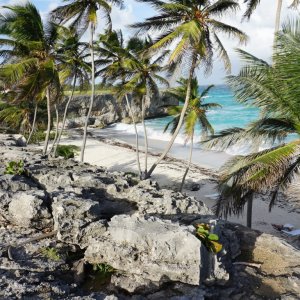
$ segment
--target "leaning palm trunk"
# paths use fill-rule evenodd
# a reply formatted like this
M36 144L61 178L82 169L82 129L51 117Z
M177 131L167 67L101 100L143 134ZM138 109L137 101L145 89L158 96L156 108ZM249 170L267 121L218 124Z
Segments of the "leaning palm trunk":
M91 22L90 27L90 49L92 70L92 86L91 95L88 113L87 114L84 127L83 142L81 151L80 160L82 163L84 160L84 154L86 145L87 135L87 130L88 124L92 109L94 100L95 84L95 73L94 56L93 39L94 27L94 26Z
M191 138L190 151L188 165L185 172L183 177L182 180L180 188L180 192L182 192L186 177L190 168L191 163L192 159L193 147L193 139L194 133L193 131Z
M70 104L73 99L73 97L75 89L76 80L76 76L75 74L74 79L71 94L66 104L63 117L62 126L60 130L59 135L57 141L55 145L54 151L54 155L56 155L57 147L59 145L61 138L65 125L68 109L68 108Z
M55 104L54 108L55 106L56 120L56 127L55 134L54 138L53 143L49 152L49 154L52 153L53 149L55 149L54 153L54 157L56 153L56 148L55 146L57 142L58 135L59 119L59 115L57 105L58 104Z
M139 144L138 133L134 116L131 106L129 102L128 96L126 93L125 97L128 109L131 116L132 122L134 127L136 138L136 157L138 170L139 176L140 179L141 177L141 169L139 155Z
M32 137L34 130L35 132L35 127L37 112L37 108L38 108L37 104L35 105L34 116L32 126L30 133L27 140L27 144L29 144Z
M189 76L187 85L187 89L185 101L184 105L182 109L179 121L177 126L172 136L172 137L163 153L161 154L157 160L151 167L149 171L145 175L145 179L149 178L157 166L165 157L171 148L178 134L183 123L184 117L189 103L191 91L191 82L193 77L197 62L197 56L198 55L194 54L192 60L192 62Z
M252 226L252 215L253 199L253 194L249 196L247 203L247 227L251 228Z
M278 1L277 4L276 16L275 25L275 35L279 30L280 26L281 12L282 8L282 4L283 0L276 0Z
M50 104L51 106L50 99L50 88L48 87L46 91L47 107L47 115L48 119L46 135L45 140L43 151L43 155L45 155L47 152L49 141L51 126L51 109Z
M148 156L148 139L146 127L145 122L145 96L143 96L142 99L142 122L144 133L145 152L145 164L144 168L145 168L144 174L145 178L147 174Z

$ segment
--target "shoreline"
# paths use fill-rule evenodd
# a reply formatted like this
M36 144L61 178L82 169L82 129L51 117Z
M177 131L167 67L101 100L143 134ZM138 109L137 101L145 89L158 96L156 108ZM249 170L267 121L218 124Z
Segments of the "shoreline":
M91 129L89 136L85 153L85 162L96 165L106 167L108 171L137 172L135 153L135 147L116 138L110 138L106 135L99 136L99 131L96 137ZM281 233L273 228L271 224L283 224L290 223L294 225L296 229L300 227L299 209L288 206L285 202L279 201L269 214L268 202L262 194L258 199L255 199L253 207L253 229L255 229L278 236L283 237ZM187 176L183 193L194 197L199 201L203 201L210 209L214 206L218 194L216 190L218 173L216 170L203 167L193 163ZM170 154L156 169L151 179L158 182L160 188L166 188L178 191L184 171L186 167L186 162L182 159L175 158ZM81 136L78 130L68 131L69 138L64 137L61 142L63 144L73 144L81 147ZM232 216L228 217L228 221L246 225L246 214L241 216ZM157 159L158 153L151 153L150 150L148 160L149 166ZM199 184L201 188L197 191L191 191L191 184ZM141 166L143 170L144 158L143 147L140 153Z

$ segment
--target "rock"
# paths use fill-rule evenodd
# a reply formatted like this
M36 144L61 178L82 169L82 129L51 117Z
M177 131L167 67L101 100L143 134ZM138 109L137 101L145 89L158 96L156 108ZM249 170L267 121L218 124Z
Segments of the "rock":
M121 271L130 274L141 276L145 279L160 283L172 281L177 281L197 285L205 278L201 278L201 248L203 248L200 241L193 233L193 228L186 227L156 218L152 217L147 219L141 216L128 216L120 215L112 218L108 225L107 233L91 240L89 245L85 253L85 259L91 263L97 263L104 262Z
M54 230L57 230L57 239L66 243L75 244L79 244L83 234L83 229L98 218L100 217L101 209L98 203L94 201L85 199L84 200L75 196L75 195L70 194L68 195L63 195L59 197L55 197L52 206L52 211L54 222Z
M15 225L27 228L31 227L40 229L48 227L52 225L52 220L50 212L48 207L47 198L43 191L36 191L32 193L26 192L20 192L16 193L12 196L12 200L10 201L8 210L9 218Z
M96 95L95 97L91 115L93 120L90 125L97 127L114 123L118 121L130 119L129 113L127 109L126 101L124 98L121 102L111 95ZM67 128L71 128L83 126L88 108L90 99L90 96L80 95L82 96L75 96L69 107L66 125L67 125ZM146 112L145 110L146 117L150 117L162 115L166 115L166 111L165 107L169 105L177 105L178 101L169 97L161 97L158 95L153 95L152 101L146 103ZM131 104L136 120L140 120L141 116L141 109L139 103L129 95L129 100ZM63 113L63 109L64 105L62 105L59 113Z
M128 191L126 191L127 198L137 204L140 214L145 215L152 215L173 220L189 221L191 222L196 217L200 215L212 216L213 214L211 210L202 202L197 200L193 197L185 196L183 194L169 190L164 189L160 190L155 183L153 185L150 180L142 181Z
M193 183L191 186L191 191L199 191L201 187L201 185L197 183Z

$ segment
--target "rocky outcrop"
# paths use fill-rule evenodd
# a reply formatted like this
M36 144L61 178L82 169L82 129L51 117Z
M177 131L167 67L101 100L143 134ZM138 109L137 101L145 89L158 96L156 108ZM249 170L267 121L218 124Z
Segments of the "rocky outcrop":
M132 174L110 173L103 168L95 167L70 160L53 159L47 160L34 150L17 146L17 138L2 136L4 145L0 149L0 175L4 172L6 161L24 159L26 171L25 176L1 175L0 181L0 298L7 299L40 298L63 299L221 299L297 299L299 294L300 262L300 251L280 239L216 219L203 203L194 198L168 190L160 189L158 184L150 180L140 182ZM224 249L217 255L211 254L196 236L194 224L203 222L211 223L214 232L219 235ZM93 266L104 266L114 270L105 284L97 282L91 292L91 281L97 280L97 275L89 276Z
M111 95L104 95L96 95L94 101L90 120L89 121L89 125L95 127L100 127L117 122L131 123L131 116L130 118L125 98L121 101L118 100ZM89 108L90 96L75 96L69 107L66 125L69 128L79 127L83 125L85 121L85 117ZM151 102L146 102L146 110L145 114L146 118L161 116L166 114L165 106L170 105L176 105L177 101L174 99L163 97L157 95L152 97ZM136 120L141 120L141 107L138 101L129 95L129 100L131 104ZM60 109L63 114L64 105L62 105Z

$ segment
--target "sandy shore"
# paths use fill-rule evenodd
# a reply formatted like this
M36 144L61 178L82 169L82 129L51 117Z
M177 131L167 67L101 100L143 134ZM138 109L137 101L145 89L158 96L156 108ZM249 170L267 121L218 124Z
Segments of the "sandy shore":
M135 151L131 145L112 138L105 135L100 137L98 134L97 138L89 136L85 153L85 162L92 164L106 167L110 171L137 172ZM294 225L296 228L300 228L300 220L299 213L282 203L278 203L269 214L268 202L261 199L255 199L253 207L253 228L269 233L280 235L271 225L272 223L281 224L289 223ZM199 200L204 202L208 207L213 207L216 201L217 192L216 189L216 172L215 168L204 168L193 164L187 177L184 193L195 197ZM170 188L178 191L186 165L184 160L168 157L156 169L152 177L153 180L157 181L162 188ZM80 135L73 130L68 137L62 140L62 144L71 144L81 146L82 140ZM228 220L245 225L246 220L245 215L240 217L234 216L229 217ZM148 158L148 167L157 159L157 153L152 153ZM191 191L191 185L194 183L200 184L201 187L199 191ZM142 168L144 168L144 152L140 156Z

